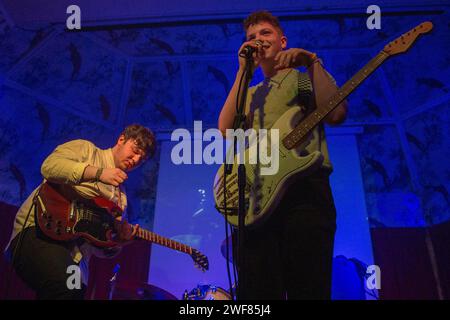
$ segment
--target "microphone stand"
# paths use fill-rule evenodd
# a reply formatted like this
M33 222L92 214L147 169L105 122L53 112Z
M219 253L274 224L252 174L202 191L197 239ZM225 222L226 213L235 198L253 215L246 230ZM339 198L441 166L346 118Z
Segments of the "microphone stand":
M245 275L246 271L244 268L245 254L244 256L245 222L245 216L247 211L245 198L246 176L246 170L244 162L238 165L238 242L238 248L237 253L238 259L238 275L237 298L239 300L245 298L244 290L245 282ZM252 78L253 54L252 50L249 50L241 55L246 58L246 64L243 75L244 81L238 92L237 103L237 111L234 120L233 129L235 130L239 129L246 130L246 126L245 105L249 84ZM226 164L226 170L225 174L231 173L233 164ZM236 152L237 138L235 134L233 146ZM245 134L244 136L244 144L245 142ZM243 94L239 95L240 91Z

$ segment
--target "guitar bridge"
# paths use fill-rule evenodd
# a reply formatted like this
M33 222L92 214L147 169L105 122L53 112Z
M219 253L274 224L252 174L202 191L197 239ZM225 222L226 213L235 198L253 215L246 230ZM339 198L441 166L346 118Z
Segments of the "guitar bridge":
M46 207L45 206L40 196L38 195L37 197L39 204L41 208L43 217L46 217L47 215Z
M226 215L237 215L238 213L238 208L236 207L231 207L233 208L227 207L225 211L225 207L220 207L216 205L215 208L219 211Z
M222 205L222 207L215 205L215 208L219 211L223 213L225 215L238 215L238 207L231 207L227 206L226 209ZM245 210L248 211L249 207L249 200L247 197L245 200ZM222 202L223 204L223 201Z

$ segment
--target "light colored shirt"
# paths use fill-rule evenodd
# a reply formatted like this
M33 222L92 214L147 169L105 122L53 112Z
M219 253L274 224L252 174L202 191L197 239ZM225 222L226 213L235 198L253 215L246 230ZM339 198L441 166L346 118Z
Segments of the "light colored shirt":
M265 79L253 87L250 87L247 96L246 109L250 117L250 122L254 129L264 128L267 129L271 128L281 115L286 112L289 108L296 107L300 107L302 114L300 119L303 119L310 109L315 107L312 89L312 84L310 95L312 99L310 105L303 105L303 101L299 100L299 80L303 83L310 83L308 74L300 72L294 69L283 69L274 76L270 78ZM321 123L312 130L309 142L306 146L304 151L308 154L314 151L320 151L324 159L321 167L332 170L332 165L329 156L324 128ZM306 89L302 88L302 91Z
M115 203L125 210L127 205L127 200L125 192L120 188L105 184L101 182L89 181L81 181L84 173L85 168L89 165L101 168L115 168L114 160L111 148L104 150L97 147L92 143L86 140L79 139L68 142L58 146L44 161L41 168L41 172L44 178L44 182L47 180L55 183L60 184L60 192L68 196L76 198L81 197L89 199L99 196L109 200ZM12 236L6 248L8 248L12 240L24 229L35 225L34 209L30 212L34 197L39 188L39 185L29 196L19 209L15 217ZM87 285L88 275L88 263L92 254L101 257L110 257L111 255L86 243L79 247L75 245L72 251L72 257L75 263L79 263L81 270L83 282ZM114 255L119 252L115 250Z

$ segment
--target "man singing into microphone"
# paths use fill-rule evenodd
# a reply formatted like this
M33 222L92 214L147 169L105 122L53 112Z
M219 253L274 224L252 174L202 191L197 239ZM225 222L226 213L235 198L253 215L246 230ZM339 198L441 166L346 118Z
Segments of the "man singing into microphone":
M324 129L322 124L313 130L308 144L302 152L309 153L317 150L322 153L324 160L320 168L308 176L298 179L291 184L275 211L260 225L246 229L243 253L243 265L238 266L238 274L245 274L245 283L239 282L238 299L331 299L331 276L336 214L328 178L333 169L328 154ZM249 15L244 22L247 41L243 43L239 50L239 67L234 84L219 115L218 126L225 136L226 129L232 128L236 110L239 83L247 62L252 64L253 70L261 66L265 79L257 85L249 89L246 104L247 124L254 128L271 128L275 121L291 107L300 107L304 116L321 106L337 89L335 81L324 68L322 62L315 53L299 48L287 49L287 39L277 18L267 11L259 11ZM347 104L345 100L325 118L325 122L332 125L342 123L346 117ZM293 68L306 67L308 72L302 73ZM254 58L250 60L244 58L245 54L251 54ZM304 99L310 95L311 99Z

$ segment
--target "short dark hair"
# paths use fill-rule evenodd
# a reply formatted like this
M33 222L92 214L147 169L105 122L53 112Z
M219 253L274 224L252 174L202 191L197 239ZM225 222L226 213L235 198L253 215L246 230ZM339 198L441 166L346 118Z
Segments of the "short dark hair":
M284 36L284 32L279 22L278 18L274 16L269 11L263 10L259 10L261 11L256 11L252 13L245 19L243 24L245 32L247 32L248 28L252 25L257 24L261 22L266 22L270 24L280 31L282 36L283 34Z
M121 136L123 135L126 141L130 139L134 139L138 147L138 148L142 149L145 153L145 158L152 158L156 150L156 139L152 131L146 127L138 124L132 124L125 127L125 128L120 135Z

